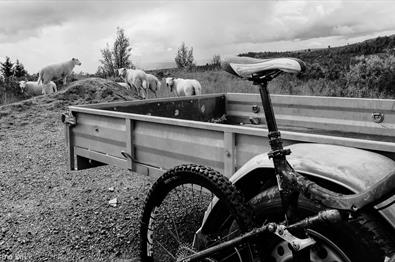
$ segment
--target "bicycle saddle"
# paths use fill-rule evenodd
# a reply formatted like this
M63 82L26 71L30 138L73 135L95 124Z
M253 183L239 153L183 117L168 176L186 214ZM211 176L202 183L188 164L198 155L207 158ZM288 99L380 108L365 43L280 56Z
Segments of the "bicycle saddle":
M298 73L305 70L306 67L304 62L299 59L295 58L284 58L262 59L258 59L246 57L233 57L224 60L221 65L224 71L243 78L248 78L255 74L260 75L278 70L289 73Z

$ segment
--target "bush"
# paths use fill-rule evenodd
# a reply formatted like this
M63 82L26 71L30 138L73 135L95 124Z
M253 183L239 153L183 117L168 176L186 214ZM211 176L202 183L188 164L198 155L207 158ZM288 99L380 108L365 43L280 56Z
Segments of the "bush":
M21 100L23 96L20 89L19 84L14 78L9 78L4 80L0 80L0 104L6 104L15 102Z
M395 89L393 88L395 84L395 59L394 55L373 55L371 56L362 56L357 58L357 63L350 66L350 70L346 73L347 89L354 92L353 96L360 97L395 97Z

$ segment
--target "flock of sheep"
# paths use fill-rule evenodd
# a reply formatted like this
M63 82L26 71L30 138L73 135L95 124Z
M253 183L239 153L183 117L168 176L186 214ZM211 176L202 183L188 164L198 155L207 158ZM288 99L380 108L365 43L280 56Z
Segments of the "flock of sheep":
M52 81L63 79L63 85L66 85L66 80L73 70L76 65L81 65L81 62L77 58L73 58L65 62L46 66L39 71L39 76L37 81L20 81L19 84L22 92L32 96L57 92L57 85ZM148 91L151 91L157 98L157 93L161 86L161 81L154 75L146 73L142 70L136 69L131 69L121 68L116 70L116 73L125 81L116 83L129 90L134 87L135 92L144 99L148 97ZM165 78L166 87L167 86L171 92L175 92L176 96L184 96L201 95L201 85L196 79L185 79L170 77Z

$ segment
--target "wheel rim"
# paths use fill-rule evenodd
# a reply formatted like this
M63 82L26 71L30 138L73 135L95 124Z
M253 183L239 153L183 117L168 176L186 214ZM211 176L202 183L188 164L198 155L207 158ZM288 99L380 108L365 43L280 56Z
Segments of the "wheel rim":
M311 247L310 254L310 262L351 262L347 255L336 245L332 241L321 234L317 232L312 230L308 230L309 236L313 238L317 243ZM272 250L270 258L272 262L289 262L293 261L292 257L292 250L289 244L285 241L281 241L276 244Z
M174 188L166 194L165 198L152 210L148 224L147 239L147 254L155 261L176 261L189 256L195 253L199 250L215 245L217 243L230 238L229 232L221 231L209 235L203 233L199 230L206 210L212 211L211 201L216 197L214 193L202 186L194 184L183 184ZM212 257L217 261L244 261L239 259L239 255L242 251L236 249L232 251L218 254ZM234 224L234 220L228 218L230 221L224 221L223 228L229 228L229 224ZM232 234L239 234L235 229Z

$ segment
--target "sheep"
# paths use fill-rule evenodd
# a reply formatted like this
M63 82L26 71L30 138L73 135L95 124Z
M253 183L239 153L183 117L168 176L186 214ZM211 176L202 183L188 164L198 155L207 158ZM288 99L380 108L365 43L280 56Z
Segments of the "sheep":
M55 83L52 81L45 85L39 85L38 82L32 81L19 81L19 85L21 89L21 93L26 94L29 96L36 96L44 94L48 94L52 93L57 92L57 88Z
M145 98L147 94L148 96L147 89L147 77L145 72L141 70L137 69L131 69L121 68L116 70L116 71L124 80L129 86L128 90L130 87L134 87L138 95L141 93L143 98ZM144 91L145 92L140 92L142 91L140 90Z
M54 93L58 91L57 88L56 84L52 81L51 80L48 84L44 85L42 85L42 92L44 95L47 94Z
M175 92L177 96L185 96L200 95L201 93L201 86L199 82L197 80L193 79L184 79L178 78L168 77L165 79L167 87L170 88L170 92Z
M161 83L157 77L151 74L146 74L148 83L148 89L152 91L155 95L155 97L157 97L157 93L161 86Z
M76 65L81 65L81 62L76 58L72 58L71 60L61 63L49 65L41 69L39 73L38 83L39 85L43 84L45 85L52 80L64 79L63 80L63 85L66 85L66 80L68 75L69 76L75 66Z

